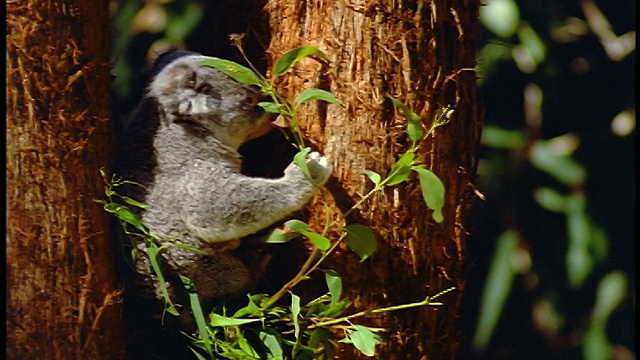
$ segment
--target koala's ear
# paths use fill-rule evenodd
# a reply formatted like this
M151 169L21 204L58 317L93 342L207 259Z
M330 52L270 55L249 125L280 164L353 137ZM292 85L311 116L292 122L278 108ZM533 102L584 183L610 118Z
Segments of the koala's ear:
M157 96L160 95L167 96L176 93L179 89L188 88L194 88L196 83L196 73L189 64L184 63L182 64L176 64L176 65L166 69L157 76L152 83L150 89L152 94Z

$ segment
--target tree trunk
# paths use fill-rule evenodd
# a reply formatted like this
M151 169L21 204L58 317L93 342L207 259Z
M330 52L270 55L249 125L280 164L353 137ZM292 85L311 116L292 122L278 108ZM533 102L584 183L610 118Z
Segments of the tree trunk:
M379 0L375 2L331 1L271 1L265 6L270 15L272 38L268 52L272 64L278 56L295 47L312 44L328 55L329 61L325 63L305 59L278 85L291 100L304 89L312 87L328 90L337 96L341 106L313 103L303 106L299 115L302 127L306 134L333 162L335 179L338 185L332 192L336 205L331 208L336 219L373 187L363 172L366 168L386 176L399 155L408 149L410 142L406 135L406 121L385 96L397 97L419 115L428 129L438 108L451 104L456 108L449 124L436 129L435 136L424 141L418 154L420 160L443 181L446 189L444 223L435 223L424 203L417 178L411 177L405 183L389 188L368 200L359 210L360 220L379 234L378 251L362 264L357 256L346 249L333 257L327 266L342 275L354 312L419 301L452 286L457 289L438 299L445 305L400 311L360 320L367 325L386 328L383 339L375 357L381 359L453 359L461 337L455 325L464 286L463 267L465 240L465 207L472 198L477 159L475 155L479 142L482 119L474 70L479 29L477 21L479 2L462 0L434 1ZM317 201L311 210L316 229L321 229L325 210ZM343 345L340 359L353 359L361 357L352 347Z
M13 1L7 3L7 289L7 354L9 359L122 359L123 350L119 320L119 293L115 277L108 216L94 199L103 198L104 188L99 169L108 169L110 156L109 95L110 75L109 16L108 1L67 0L63 1Z

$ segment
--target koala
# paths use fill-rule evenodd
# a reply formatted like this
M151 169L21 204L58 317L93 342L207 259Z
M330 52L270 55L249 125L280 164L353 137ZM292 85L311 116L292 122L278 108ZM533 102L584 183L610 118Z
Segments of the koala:
M173 297L182 286L179 275L192 279L201 302L211 304L214 300L247 292L256 280L255 272L232 252L240 243L240 239L266 228L305 206L321 185L325 184L333 171L328 159L315 152L308 154L307 163L311 179L306 177L298 166L292 163L285 169L283 178L270 179L246 176L240 173L242 160L238 150L243 143L264 133L271 125L272 117L257 104L265 97L257 88L241 84L216 69L202 65L202 61L210 58L201 54L174 50L159 56L154 65L151 81L136 114L126 126L117 147L113 171L117 177L138 183L142 186L128 184L118 188L119 192L147 205L145 209L135 209L140 219L164 241L180 243L199 251L177 246L165 246L161 252L162 272ZM134 266L138 277L137 290L144 296L163 298L142 241L131 237L130 243L140 254Z

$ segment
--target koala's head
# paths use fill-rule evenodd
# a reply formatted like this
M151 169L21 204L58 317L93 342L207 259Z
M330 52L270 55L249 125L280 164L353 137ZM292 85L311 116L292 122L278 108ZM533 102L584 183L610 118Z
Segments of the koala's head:
M177 58L165 65L157 74L149 86L149 96L156 98L167 119L191 128L202 134L210 134L222 143L235 149L248 140L255 137L257 133L265 133L272 117L268 115L257 103L265 100L265 96L258 88L241 84L216 69L200 64L209 57L196 54L189 54Z

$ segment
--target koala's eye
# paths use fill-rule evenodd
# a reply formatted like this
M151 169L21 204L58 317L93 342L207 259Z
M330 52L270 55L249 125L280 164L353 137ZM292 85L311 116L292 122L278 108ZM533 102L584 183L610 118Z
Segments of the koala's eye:
M200 93L209 94L212 92L212 88L210 84L206 83L202 83L195 88L196 92Z
M242 109L245 110L251 110L256 107L258 103L260 100L260 95L252 93L249 93L245 98L242 104Z

